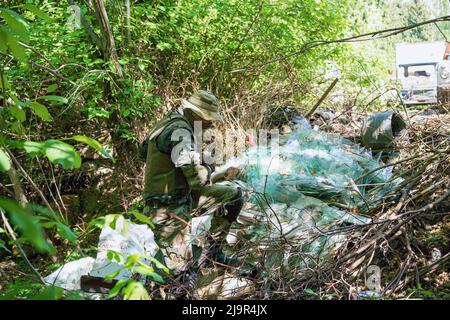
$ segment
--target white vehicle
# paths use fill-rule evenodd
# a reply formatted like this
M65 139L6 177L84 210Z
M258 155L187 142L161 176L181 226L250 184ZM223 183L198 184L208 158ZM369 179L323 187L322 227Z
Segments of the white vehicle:
M401 85L400 96L405 104L423 104L444 103L448 102L448 93L450 89L450 62L449 58L450 52L450 43L443 41L438 42L402 43L396 45L396 54L397 80Z

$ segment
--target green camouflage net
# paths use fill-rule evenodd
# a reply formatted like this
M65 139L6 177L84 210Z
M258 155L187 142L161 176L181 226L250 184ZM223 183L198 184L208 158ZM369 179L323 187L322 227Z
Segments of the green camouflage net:
M305 266L320 262L346 240L345 230L351 226L367 224L372 220L364 214L393 188L398 180L391 181L392 176L391 167L375 170L381 166L379 159L372 157L371 152L337 135L314 130L305 124L288 135L281 138L279 152L274 155L270 153L275 148L265 147L253 147L243 155L231 160L217 171L224 170L229 167L243 167L246 171L246 182L237 182L248 194L247 203L239 219L241 223L228 237L228 241L234 245L229 252L236 252L244 239L249 241L245 247L246 257L257 262L263 251L266 263L272 264L274 259L292 266ZM280 252L280 245L285 249Z

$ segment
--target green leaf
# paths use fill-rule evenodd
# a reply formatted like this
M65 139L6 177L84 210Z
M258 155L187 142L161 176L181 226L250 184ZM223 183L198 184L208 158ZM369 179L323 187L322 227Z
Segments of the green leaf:
M32 157L38 155L42 153L44 147L44 143L35 142L31 141L24 141L22 145L23 148L28 155Z
M57 300L61 298L64 292L62 288L54 286L48 286L41 292L37 295L31 298L31 300Z
M8 36L8 46L13 56L18 60L24 62L27 60L27 57L25 49L20 45L16 39L11 36Z
M32 214L29 208L25 208L21 206L18 202L12 199L8 198L0 198L0 208L7 212L12 222L21 232L24 238L34 245L36 249L42 252L48 252L53 253L54 249L45 239L43 230L41 224L37 220Z
M64 97L53 95L45 95L47 96L42 96L37 99L42 99L47 101L56 102L58 104L66 104L68 103L68 99Z
M68 139L73 140L84 143L91 147L101 154L103 156L110 159L115 163L115 161L111 154L96 140L85 136L83 135L77 135L66 139Z
M119 275L120 273L124 268L120 268L122 269L119 269L109 274L104 277L105 280L109 280L113 279Z
M148 257L148 256L145 258L153 262L157 268L162 269L165 273L169 274L170 273L169 269L165 266L159 261L156 258L152 257Z
M429 290L421 290L420 293L421 294L428 297L434 297L435 295L435 293L433 291Z
M27 31L28 25L27 23L20 15L13 11L8 9L2 8L0 8L0 12L2 13L4 19L10 28L17 33L22 34L26 33Z
M155 273L154 269L144 264L145 265L139 265L134 267L132 270L140 274L145 275L150 275Z
M133 270L138 273L142 275L148 276L154 280L160 283L164 283L164 281L162 277L153 270L154 271L149 270L152 268L141 266L136 266Z
M156 227L155 226L151 219L147 216L143 214L136 210L134 210L130 212L137 220L144 223L148 225L152 228Z
M23 134L23 128L21 124L21 122L17 121L15 122L13 122L10 126L10 130L15 133L22 134Z
M0 26L0 51L6 52L8 48L7 43L7 41L8 37L6 32L2 26ZM1 82L0 85L1 87Z
M160 275L155 272L152 273L147 275L148 276L154 280L155 281L163 284L165 283L163 279Z
M45 12L34 5L32 4L26 4L22 6L34 14L38 17L47 22L53 22L53 19Z
M141 259L142 255L138 254L132 254L127 257L125 265L127 268L131 268L132 267Z
M63 239L67 239L69 241L73 244L76 244L77 242L77 235L66 225L62 223L56 223L57 230L60 235Z
M303 290L305 291L304 292L310 295L317 295L312 289L308 288L307 288Z
M141 261L137 261L137 263L138 265L131 269L134 271L140 274L145 275L150 277L155 281L162 283L164 283L164 281L162 277L157 273L155 271L153 268L147 265Z
M75 150L72 146L61 141L57 140L47 140L44 144L44 152L48 159L53 163L59 164L65 169L80 168L81 164L81 158L79 154Z
M3 150L5 149L0 148L0 171L4 171L5 172L10 170L11 166L11 161L8 154Z
M100 229L102 229L105 225L105 218L103 217L98 217L100 218L96 218L90 221L88 225L89 228L96 227Z
M138 62L138 68L142 71L144 71L146 66L145 63L141 62Z
M150 300L148 293L144 287L141 283L136 281L131 281L133 282L129 282L127 286L123 289L124 297L125 300Z
M3 74L3 82L1 78L0 79L0 89L9 89L10 87L10 85L6 76L6 75ZM1 31L0 29L0 51L6 51L7 50L7 46L4 50L2 50L2 45L5 44L6 46L6 41L5 43L1 43L3 41L1 35ZM3 88L3 83L5 86L5 88Z
M112 250L108 250L107 252L107 256L110 261L120 263L118 264L123 264L125 260L124 259L123 255L120 253Z
M156 47L157 47L158 50L162 51L166 50L170 50L172 47L173 46L169 43L168 43L160 42L162 43L158 43Z
M51 84L53 85L48 86L46 90L47 93L51 93L55 92L58 87L58 85L56 84Z
M131 280L119 280L115 285L109 292L108 297L111 298L116 296L120 293L121 289L127 285L130 281Z
M17 299L18 296L24 296L24 298L28 298L34 296L36 292L42 288L42 283L33 281L30 279L25 279L25 277L18 277L15 281L11 282L10 288L4 288L7 290L1 290L6 294L1 296L0 295L0 300L12 300Z
M48 229L53 228L56 224L56 222L52 221L48 222L45 222L41 223L42 227Z
M26 103L29 108L32 109L35 114L45 121L50 121L53 119L49 112L48 111L47 107L37 102L33 101L34 102L28 102Z
M119 214L108 214L104 216L104 226L107 226L119 232L127 233L126 228L127 230L127 224L124 220L124 219L123 215ZM116 229L116 225L121 225L120 229L118 226ZM119 221L121 223L116 223Z
M36 204L29 204L28 207L33 211L39 214L40 218L41 217L47 218L54 221L58 223L61 223L61 219L59 215L55 212L54 211L49 209L46 207Z
M13 105L9 107L9 111L12 116L19 121L23 122L24 121L26 120L26 114L24 110L20 107L16 105Z
M21 102L16 95L10 92L9 93L10 98L14 101L15 104L20 106L21 104Z

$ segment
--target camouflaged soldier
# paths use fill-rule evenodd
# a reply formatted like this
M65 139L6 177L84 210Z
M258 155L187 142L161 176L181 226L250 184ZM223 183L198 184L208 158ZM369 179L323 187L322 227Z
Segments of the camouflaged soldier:
M232 222L236 220L243 203L241 190L235 186L227 185L219 185L212 183L222 180L232 180L242 171L236 168L231 168L223 175L212 176L213 167L200 162L201 157L196 144L193 130L195 121L201 121L202 129L207 129L216 121L222 121L219 111L218 99L212 94L206 91L198 90L188 99L183 99L181 106L178 110L169 112L151 131L148 140L146 162L144 196L147 211L157 227L156 233L156 239L166 256L166 263L170 268L180 271L186 270L192 266L198 266L199 260L226 262L220 248L228 232ZM209 213L213 214L207 248L202 251L199 247L191 246L187 237L190 227L189 222L193 216L199 216Z

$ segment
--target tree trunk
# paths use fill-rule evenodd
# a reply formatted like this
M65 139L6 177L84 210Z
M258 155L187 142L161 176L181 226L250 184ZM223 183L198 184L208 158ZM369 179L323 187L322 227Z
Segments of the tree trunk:
M100 38L95 32L91 25L84 15L83 15L80 10L80 19L81 24L88 34L93 42L97 46L100 51L104 52L105 48L105 45ZM68 3L73 6L77 6L77 4L72 0L68 0Z
M108 16L106 10L104 6L103 0L93 0L94 9L98 20L100 24L100 29L104 38L105 48L104 52L107 59L111 59L118 73L119 77L123 77L123 72L120 63L119 64L116 48L114 39L110 25Z
M126 35L128 44L132 43L131 42L130 24L130 0L125 0L126 14Z
M28 201L26 197L22 188L21 184L14 166L15 165L11 163L11 167L9 171L8 172L9 177L12 184L16 200L23 206L27 205Z

